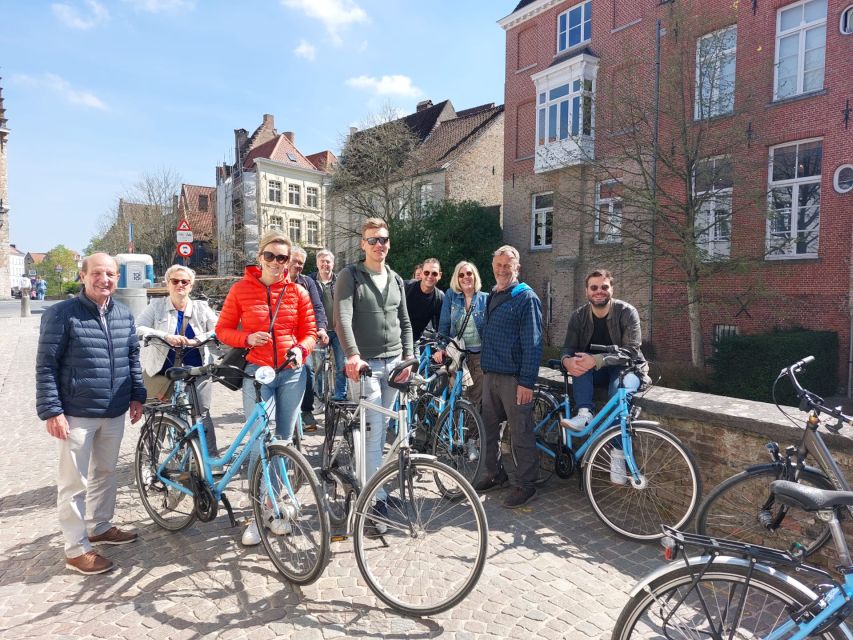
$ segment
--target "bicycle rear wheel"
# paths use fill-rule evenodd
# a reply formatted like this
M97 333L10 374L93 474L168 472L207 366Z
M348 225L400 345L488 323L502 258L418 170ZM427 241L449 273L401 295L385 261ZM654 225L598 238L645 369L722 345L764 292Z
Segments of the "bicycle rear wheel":
M168 415L162 414L150 418L142 428L135 452L134 463L136 485L144 508L158 526L170 531L179 531L189 526L196 520L195 496L166 485L158 475L158 471L186 433L187 429L186 423ZM175 482L191 487L191 473L198 473L199 463L195 460L190 441L186 441L180 446L163 471L163 476Z
M782 513L783 505L775 501L769 487L771 482L778 479L786 479L783 464L767 464L748 469L729 478L713 489L700 506L696 519L697 533L714 537L721 537L790 551L794 542L802 545L805 555L810 555L827 543L831 535L829 524L819 519L816 514L793 508ZM829 479L820 473L805 468L800 475L799 482L804 485L830 490L834 488Z
M434 615L451 608L463 600L475 586L484 568L487 553L488 527L484 510L475 491L459 472L429 457L413 456L401 465L397 459L381 467L367 485L357 502L353 524L356 560L363 577L376 596L392 608L412 616ZM440 478L441 486L452 489L459 496L449 500L438 487L435 478Z
M750 569L741 565L713 562L694 587L693 581L701 566L690 568L682 564L674 566L635 595L624 607L614 627L611 640L667 639L726 638L758 640L766 637L775 629L790 619L790 613L812 601L813 597L800 583L785 580L761 571L754 571L749 581L746 577ZM845 634L836 628L812 637L828 639L845 638Z
M640 475L640 484L634 483L629 472L625 483L615 483L613 476L616 461L612 459L615 444L621 442L621 430L616 427L605 432L593 443L584 461L584 479L587 496L596 514L607 526L620 535L635 540L650 541L662 538L661 523L679 529L691 520L697 508L701 492L701 479L692 453L673 435L655 425L632 423L629 427L633 456ZM622 480L627 469L622 461L623 469Z
M432 446L432 453L441 462L460 472L469 483L473 483L477 476L481 458L480 453L483 425L481 416L470 402L461 398L456 400L453 412L449 406L439 415ZM448 494L449 498L454 494Z
M313 582L320 576L328 561L329 551L329 528L328 517L316 477L311 467L303 455L290 446L270 443L267 447L267 459L268 480L264 476L264 464L255 464L251 487L254 513L263 544L274 565L290 582L302 585Z
M538 446L544 446L556 454L560 449L562 441L562 432L559 424L560 414L556 410L559 406L555 398L549 393L541 389L537 389L533 401L533 422L536 429L537 452L539 459L538 476L533 482L537 485L542 485L548 481L556 470L556 458L541 450ZM514 465L517 469L517 457L515 449L509 441ZM551 419L540 427L538 426L551 414Z
M321 471L323 488L331 524L341 526L346 520L352 492L348 486L354 478L352 432L349 424L350 418L345 409L337 408L333 412L333 418L326 426L321 459Z

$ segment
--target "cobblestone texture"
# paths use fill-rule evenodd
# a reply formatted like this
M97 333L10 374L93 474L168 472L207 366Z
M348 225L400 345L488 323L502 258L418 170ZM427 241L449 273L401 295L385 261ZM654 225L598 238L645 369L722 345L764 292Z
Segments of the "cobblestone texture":
M244 549L239 543L241 530L231 528L224 513L211 523L198 523L175 535L160 529L147 518L130 483L132 455L139 427L127 425L119 467L121 482L115 524L139 530L139 543L99 549L119 566L112 573L88 578L65 570L55 507L55 447L34 412L34 367L39 317L0 319L0 422L3 426L5 463L0 474L0 638L251 638L255 640L285 637L322 640L345 637L384 638L606 638L634 582L660 562L657 546L643 546L614 536L596 519L574 480L551 479L531 504L511 512L500 507L503 492L488 493L484 501L490 528L489 559L478 586L459 607L432 618L414 619L401 616L375 598L359 575L350 541L333 543L331 561L323 576L314 584L299 589L282 580L260 547ZM222 444L234 436L241 415L239 395L219 387L213 402ZM238 518L250 515L238 485L230 494ZM307 439L309 454L320 446L322 430Z

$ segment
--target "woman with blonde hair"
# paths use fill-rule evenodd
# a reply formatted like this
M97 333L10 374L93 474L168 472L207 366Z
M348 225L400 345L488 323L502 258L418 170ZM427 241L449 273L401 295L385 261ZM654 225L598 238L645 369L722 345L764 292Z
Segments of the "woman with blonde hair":
M317 334L312 304L308 292L289 278L287 264L290 258L291 240L283 233L273 230L265 233L260 239L256 265L246 266L243 279L232 286L224 302L215 334L224 343L235 348L249 348L245 372L250 375L263 365L276 369L276 378L260 390L263 400L275 396L275 434L286 441L291 439L301 405L303 387L301 383L302 365L315 345ZM249 416L255 404L254 382L246 377L242 388L244 413ZM252 521L242 536L243 545L256 545L261 541L257 523ZM258 451L253 451L249 461L250 477L258 455ZM296 361L292 364L286 364L291 356Z

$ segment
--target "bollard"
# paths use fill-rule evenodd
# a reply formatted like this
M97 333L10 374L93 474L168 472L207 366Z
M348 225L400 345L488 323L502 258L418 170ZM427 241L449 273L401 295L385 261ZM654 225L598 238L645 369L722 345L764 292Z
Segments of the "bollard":
M21 302L21 317L30 317L31 315L30 306L29 289L22 289Z

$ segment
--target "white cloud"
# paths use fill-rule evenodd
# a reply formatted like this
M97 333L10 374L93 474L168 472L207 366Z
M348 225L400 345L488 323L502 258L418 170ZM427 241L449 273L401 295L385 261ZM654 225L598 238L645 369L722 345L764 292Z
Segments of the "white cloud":
M316 19L323 23L326 28L333 43L338 46L343 43L339 32L351 24L368 22L369 18L366 12L352 0L280 0L283 6L301 11L309 17Z
M195 0L122 0L127 4L129 4L138 10L150 13L158 13L188 11L194 9L195 5Z
M316 57L316 47L304 40L300 40L299 44L294 51L295 55L311 61L314 61Z
M81 30L88 30L109 19L109 14L106 8L95 0L84 0L92 15L84 16L78 9L68 4L58 3L51 4L51 8L55 16L64 24L70 28Z
M14 75L10 80L22 85L49 91L59 96L70 104L103 111L109 111L109 106L94 94L88 91L76 89L66 80L54 74L46 73L39 76L33 76L21 74Z
M423 94L422 90L412 84L412 80L408 77L403 75L387 75L377 78L364 75L347 79L346 84L350 87L372 91L378 95L394 96L417 97Z

